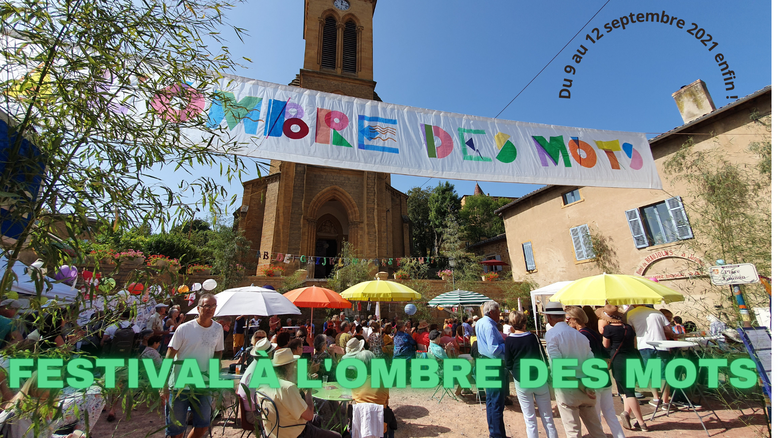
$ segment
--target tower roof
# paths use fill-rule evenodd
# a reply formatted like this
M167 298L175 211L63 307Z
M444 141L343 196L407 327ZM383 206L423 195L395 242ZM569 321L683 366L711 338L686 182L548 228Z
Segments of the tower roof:
M484 195L484 193L480 187L478 183L476 183L474 191L474 196L483 195Z

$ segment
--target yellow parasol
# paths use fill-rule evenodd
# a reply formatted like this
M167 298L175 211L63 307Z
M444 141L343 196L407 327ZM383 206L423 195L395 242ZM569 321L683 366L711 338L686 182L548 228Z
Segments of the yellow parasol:
M421 294L406 286L396 282L381 280L364 281L347 289L341 293L342 298L352 301L409 301L417 300L422 298Z
M643 277L627 275L602 274L577 280L564 287L551 297L549 301L556 301L566 305L606 305L657 304L684 301L683 295L663 285Z

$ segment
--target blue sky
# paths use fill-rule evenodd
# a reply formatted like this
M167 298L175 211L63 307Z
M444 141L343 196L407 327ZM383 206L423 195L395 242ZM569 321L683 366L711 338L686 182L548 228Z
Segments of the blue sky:
M377 83L376 91L384 102L501 119L600 129L643 132L650 138L683 124L671 94L698 79L704 80L717 108L733 101L726 96L745 96L771 84L771 4L768 0L728 1L667 1L638 2L621 0L520 2L513 0L465 1L457 0L378 0L374 18L374 79ZM304 0L251 0L226 13L230 23L248 31L243 43L230 36L229 49L235 58L246 57L254 61L233 74L287 85L302 68L304 48L302 29ZM632 23L609 32L605 24L633 14L653 12L677 18L673 25L658 23ZM540 186L481 182L482 189L494 196L520 196ZM415 186L436 186L440 180L396 175L392 180L395 187L404 192ZM735 75L733 91L727 91L716 57L719 52ZM459 195L472 194L475 181L453 181ZM569 100L557 97L565 79L573 79ZM237 182L227 186L231 194L242 197L242 186ZM578 64L572 58L577 50L585 53ZM575 67L574 76L564 71L566 65ZM506 110L502 110L521 90L525 89ZM677 19L685 20L682 29L677 28ZM546 69L527 86L549 61ZM700 39L686 31L695 30ZM579 35L575 34L591 19Z

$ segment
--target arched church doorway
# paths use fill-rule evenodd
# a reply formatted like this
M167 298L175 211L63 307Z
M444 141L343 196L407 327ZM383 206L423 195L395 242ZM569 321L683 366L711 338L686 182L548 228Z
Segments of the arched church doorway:
M327 278L335 267L331 260L339 256L344 242L348 241L348 221L342 205L337 201L330 201L323 206L320 211L320 215L317 219L316 224L315 257L326 257L326 264L316 263L314 273L314 278Z

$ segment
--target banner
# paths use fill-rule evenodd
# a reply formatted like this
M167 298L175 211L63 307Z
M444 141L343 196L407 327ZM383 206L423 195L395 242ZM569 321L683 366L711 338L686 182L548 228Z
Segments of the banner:
M230 138L246 144L237 154L253 157L360 170L440 178L503 182L661 189L661 184L645 134L556 126L494 119L408 107L235 77L223 79L217 92L221 99L206 106L197 91L190 93L189 107L175 110L159 97L150 105L165 117L189 117L206 112L211 128L221 126L228 130Z

